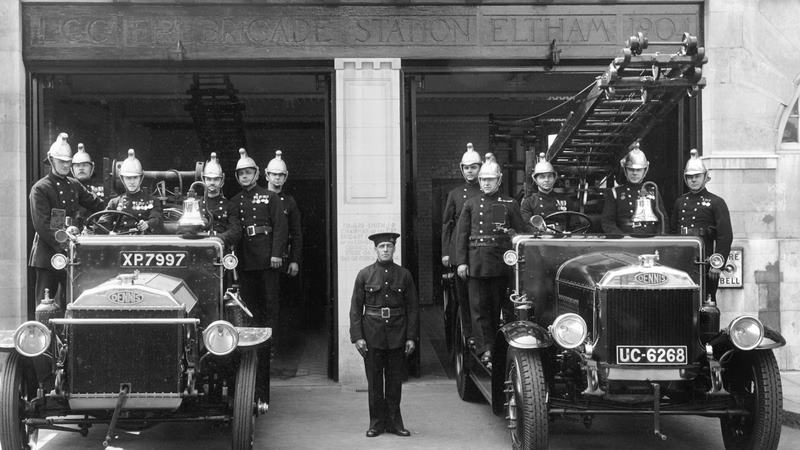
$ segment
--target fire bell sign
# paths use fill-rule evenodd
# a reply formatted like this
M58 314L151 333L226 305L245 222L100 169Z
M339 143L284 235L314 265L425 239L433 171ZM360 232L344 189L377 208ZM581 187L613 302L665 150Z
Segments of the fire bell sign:
M740 288L744 285L742 284L743 272L743 248L732 248L726 263L723 267L720 276L719 287L724 288Z

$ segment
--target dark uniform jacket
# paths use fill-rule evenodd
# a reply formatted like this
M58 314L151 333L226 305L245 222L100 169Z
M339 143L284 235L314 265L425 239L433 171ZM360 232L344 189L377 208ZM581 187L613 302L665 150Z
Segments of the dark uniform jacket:
M353 343L360 339L365 339L369 348L384 349L395 349L404 347L406 340L416 340L418 336L419 307L415 284L410 271L392 262L384 263L376 262L360 270L355 280L350 309L350 338ZM391 316L387 318L380 317L380 308L390 308Z
M231 200L237 208L242 228L242 235L237 248L237 254L241 263L241 269L248 271L269 269L271 257L281 257L288 240L288 223L278 196L264 187L256 185L249 190L244 190L239 193Z
M726 203L721 197L709 192L705 188L696 193L689 192L677 198L674 204L671 222L671 231L676 234L703 236L707 256L714 252L719 253L727 260L733 239L733 235L729 211Z
M508 268L503 261L503 253L511 248L511 235L522 232L525 228L517 202L510 197L496 193L487 195L483 193L466 201L460 215L457 227L456 265L469 264L469 277L494 277L506 275ZM508 233L495 228L494 221L504 220L503 226L510 229Z
M200 200L200 210L209 222L208 229L212 234L222 239L226 246L236 246L240 239L242 234L241 222L238 213L238 206L220 194L215 197L208 197Z
M442 256L450 256L452 265L455 262L456 252L456 229L461 211L466 200L481 194L481 191L477 182L471 183L465 181L464 184L451 190L448 194L443 214L442 222L441 245Z
M102 201L104 206L107 201L104 196L104 185L97 185L93 184L91 179L86 183L81 183L84 188ZM97 211L91 211L85 207L79 206L78 211L74 220L73 223L80 228L85 225L85 221L90 215Z
M106 209L126 212L136 217L136 220L125 217L120 218L117 230L124 231L135 228L140 220L144 220L148 223L149 227L146 233L157 234L162 232L163 220L161 204L158 199L151 195L147 194L141 189L138 192L131 194L127 192L110 200ZM104 225L111 224L118 218L110 216L107 218L101 218L101 221Z
M552 190L548 194L537 190L537 192L523 199L521 205L521 215L526 227L526 231L533 231L530 222L531 217L538 215L544 218L548 215L556 212L565 211L576 211L577 209L574 200L567 195L558 193ZM563 228L566 223L566 219L559 222Z
M302 229L301 214L298 206L294 198L290 195L283 192L277 194L281 201L284 214L288 221L288 244L282 255L289 263L296 262L299 266L302 262L302 250L303 246Z
M635 184L628 183L606 190L605 195L604 208L602 213L601 222L602 228L605 233L624 234L629 234L638 232L633 220L636 209L640 191L642 187L641 183ZM650 199L652 209L658 218L660 214L658 229L662 223L666 227L667 218L661 195L657 195L657 203Z
M29 263L31 267L50 268L50 259L56 252L60 252L63 246L56 241L54 236L56 229L51 228L51 216L53 208L64 210L65 216L75 218L79 208L83 207L92 213L103 209L103 201L90 193L76 179L58 176L51 172L33 185L29 197L32 222L35 232Z

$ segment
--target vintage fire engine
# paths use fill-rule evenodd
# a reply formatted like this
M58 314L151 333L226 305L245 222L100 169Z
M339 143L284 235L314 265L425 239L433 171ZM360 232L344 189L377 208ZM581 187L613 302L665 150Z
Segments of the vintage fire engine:
M490 366L481 362L464 334L460 311L451 312L457 391L463 400L488 399L495 413L505 415L515 449L547 449L549 421L565 415L581 416L588 427L595 415L652 415L654 435L664 440L659 420L662 415L695 415L719 418L726 449L775 449L780 439L782 406L780 373L772 350L786 344L784 338L754 317L740 315L720 329L720 311L706 292L706 271L726 263L718 253L706 258L703 240L692 236L612 236L586 233L590 218L578 212L558 212L575 217L581 232L546 230L555 217L533 217L538 233L515 236L504 260L514 271L509 291L510 305L504 309ZM695 38L686 35L679 54L641 54L648 45L645 36L632 37L623 55L615 60L591 90L586 91L547 153L550 161L562 170L604 175L632 140L642 137L652 125L652 121L684 95L702 87L700 67L706 60ZM456 294L451 287L445 295ZM459 303L448 299L450 307Z
M85 436L93 423L109 423L104 445L113 440L115 427L138 428L162 422L199 421L231 424L233 449L252 449L255 417L267 411L267 398L255 398L257 348L270 343L271 329L244 326L247 312L235 287L224 289L225 279L237 266L236 256L226 252L221 239L196 232L198 215L195 208L179 222L168 223L168 228L177 229L187 226L190 233L167 235L138 235L106 225L109 235L79 233L74 226L56 233L69 250L52 258L53 267L67 272L66 309L61 311L47 295L36 308L36 320L23 323L15 330L0 331L0 351L6 353L0 372L0 447L11 450L35 447L39 429L75 431ZM86 220L89 229L98 217L110 218L127 213L119 211L102 211Z

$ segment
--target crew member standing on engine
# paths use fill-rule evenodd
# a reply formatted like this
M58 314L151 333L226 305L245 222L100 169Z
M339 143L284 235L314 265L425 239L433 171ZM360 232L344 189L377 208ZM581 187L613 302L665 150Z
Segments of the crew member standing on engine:
M523 221L526 225L526 231L534 231L530 221L533 216L538 215L544 218L553 213L564 211L575 211L574 201L567 196L555 192L554 188L558 175L551 163L545 159L545 153L540 153L539 159L532 172L532 179L537 187L537 191L524 199L521 204L521 214ZM553 224L557 230L562 231L566 229L568 224L566 219L560 220L552 220Z
M620 162L628 182L606 191L601 223L603 232L613 234L665 234L667 218L661 195L655 183L649 181L643 182L649 167L649 163L637 140L629 152Z
M482 161L479 153L475 151L472 144L468 143L465 151L461 158L460 167L465 183L453 189L448 193L442 219L442 243L441 248L443 265L449 272L455 272L456 268L455 262L456 258L456 227L464 204L468 199L480 195L481 191L478 182L478 173L482 165ZM463 327L464 338L472 337L472 331L468 293L465 281L455 276L455 292L463 320Z
M65 245L56 241L54 232L66 226L68 217L73 219L81 207L90 212L102 210L105 202L90 193L77 181L69 177L72 160L72 152L66 133L60 133L46 154L51 168L50 173L35 183L32 188L29 197L32 224L36 233L33 240L29 263L36 271L35 302L44 297L44 290L48 289L51 298L56 298L63 309L63 298L67 272L63 270L54 270L49 262L55 253L64 253Z
M242 230L238 205L225 198L221 190L224 184L224 173L218 161L216 153L211 153L210 158L203 167L202 178L206 191L200 205L201 210L209 221L208 226L209 233L222 239L225 244L226 248L234 248L238 243L242 234Z
M466 201L458 221L457 230L456 259L458 276L467 281L473 325L473 334L476 350L486 367L491 367L493 343L510 268L503 261L503 253L511 248L511 237L525 229L517 202L512 198L499 193L502 177L501 169L491 153L487 154L478 176L482 194Z
M102 184L96 184L92 181L95 167L90 155L85 150L84 144L79 143L77 152L73 155L71 170L73 177L79 181L88 191L105 202L104 197L104 188ZM73 223L80 228L84 223L85 219L92 213L85 208L80 207Z
M411 433L405 428L400 409L402 382L405 368L404 357L411 354L416 346L419 312L417 292L411 273L393 262L397 233L378 233L368 237L374 242L377 259L375 263L360 270L355 280L350 309L350 337L357 350L364 358L368 389L370 424L365 436L374 437L386 431L406 438Z
M143 180L143 171L141 163L135 156L135 149L128 149L128 156L121 164L119 170L119 176L127 192L110 200L106 209L119 211L127 213L134 217L109 215L101 218L100 224L108 229L126 232L132 229L144 234L157 234L162 232L163 219L160 201L153 196L144 192L141 188Z
M242 228L242 237L236 250L240 260L239 271L242 297L248 307L254 314L252 326L275 328L278 322L279 306L279 281L280 271L283 265L282 253L288 241L288 225L279 199L276 194L257 184L259 169L254 160L248 156L246 151L242 147L236 167L237 180L242 189L231 201L237 206ZM265 347L259 353L259 366L256 389L258 396L264 401L268 401L268 387L270 351ZM273 333L272 346L276 345L277 336Z
M299 273L302 257L303 248L301 214L294 197L284 191L284 186L288 178L288 168L282 157L283 152L276 149L275 156L268 164L265 170L265 175L268 182L267 188L279 197L283 213L287 219L288 227L288 244L282 253L285 269L280 276L281 301L287 306L293 307L302 306L289 301L298 299L303 287L293 282ZM284 331L288 331L289 314L283 314L280 329Z
M684 180L690 191L675 199L671 221L671 231L676 234L700 236L704 240L705 258L714 253L719 253L726 262L730 252L733 236L729 210L725 201L720 197L708 191L705 186L710 179L707 168L699 157L697 149L692 149L684 171ZM720 269L710 267L707 273L707 293L716 302L716 293L719 283Z

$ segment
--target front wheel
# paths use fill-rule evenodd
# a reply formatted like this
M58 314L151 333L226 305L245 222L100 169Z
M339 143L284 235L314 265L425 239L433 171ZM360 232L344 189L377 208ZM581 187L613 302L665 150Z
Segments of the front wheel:
M237 373L234 397L232 428L232 450L252 450L254 441L255 419L255 391L258 357L256 349L242 352Z
M749 416L722 417L720 421L723 440L726 449L746 450L766 449L776 449L780 439L782 420L782 389L779 368L771 350L738 353L726 367L723 376L724 387L736 398L738 404L749 412Z
M537 351L525 350L510 347L507 355L505 385L505 396L507 408L507 418L514 449L547 449L549 441L549 423L547 401L548 392L540 355Z
M26 426L23 422L26 402L34 398L36 387L32 377L25 374L21 358L17 353L12 352L7 355L5 363L0 370L0 420L0 445L2 449L16 450L21 449L25 450L37 448L38 429Z

